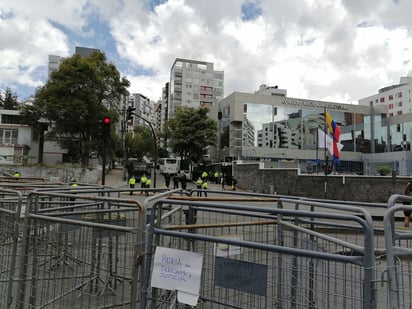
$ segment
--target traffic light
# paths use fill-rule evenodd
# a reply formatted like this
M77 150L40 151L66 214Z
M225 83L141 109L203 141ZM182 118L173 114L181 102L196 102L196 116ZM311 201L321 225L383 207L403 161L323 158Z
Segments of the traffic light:
M110 117L104 117L103 120L103 131L105 134L109 134L110 131L111 119Z
M110 126L111 120L111 118L109 117L104 117L103 122L105 126Z
M137 109L129 106L127 110L127 120L129 120L133 118L133 112Z

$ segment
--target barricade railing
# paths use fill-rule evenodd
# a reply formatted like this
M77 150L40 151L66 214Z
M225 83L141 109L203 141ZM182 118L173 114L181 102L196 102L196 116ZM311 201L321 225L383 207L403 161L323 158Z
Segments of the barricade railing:
M143 285L149 287L145 296L151 303L151 307L167 308L178 305L174 297L179 297L179 287L176 295L173 285L165 289L156 289L157 277L153 278L153 273L159 274L159 262L154 261L156 249L164 247L185 252L195 252L201 255L203 259L198 308L290 308L376 308L373 235L373 229L369 214L352 207L341 206L333 212L280 209L273 207L258 207L224 203L189 200L173 200L159 200L151 208L151 223L148 243L153 247L147 253L150 258L146 268L147 276ZM189 209L188 218L179 224L165 224L159 221L155 222L159 212L166 207L170 209L182 207ZM325 234L324 230L317 230L332 223L333 230L339 228L363 234L363 243L353 242L348 238L344 240ZM160 268L166 278L174 271L164 265ZM362 213L362 216L352 214L355 210ZM307 205L314 202L305 201Z
M20 233L20 225L19 225L22 209L22 196L21 192L10 190L0 189L0 272L0 308L10 308L13 301L13 293L16 289L16 273L18 270L16 266L18 262L17 258L18 244Z
M192 253L202 257L202 273L197 308L402 308L412 306L412 266L409 262L412 254L412 233L395 225L403 215L403 210L412 210L409 205L398 205L403 201L412 202L412 197L392 196L387 204L323 200L236 191L220 191L206 190L209 196L195 197L197 190L190 191L157 189L143 189L144 196L149 193L142 206L135 198L137 188L133 190L133 198L129 198L130 188L113 188L87 185L76 187L32 183L0 191L0 308L145 308L184 308L184 289L159 287L153 279L159 267L159 261L155 261L156 251L169 249L185 258ZM371 213L386 214L384 223L371 217Z
M388 210L385 216L384 220L387 261L388 280L389 284L388 289L390 304L389 308L393 309L412 308L412 231L404 228L397 228L395 225L395 216L397 213L412 212L412 197L400 195L392 195L388 201Z
M143 255L140 249L141 235L140 229L144 227L145 214L142 205L136 200L53 192L33 192L28 195L24 218L24 221L20 220L19 240L17 244L16 261L14 269L13 287L8 290L9 297L5 308L122 308L138 308L140 283L139 272Z

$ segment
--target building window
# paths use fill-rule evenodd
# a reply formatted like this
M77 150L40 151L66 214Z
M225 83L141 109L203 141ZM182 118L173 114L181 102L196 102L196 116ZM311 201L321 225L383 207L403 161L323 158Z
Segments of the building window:
M393 95L389 95L389 100L393 100Z
M382 103L385 102L385 98L383 97L381 98L380 99L381 104Z
M397 114L398 115L402 115L402 111L398 111Z
M392 102L390 105L389 103L389 109L393 109L394 106Z
M402 92L399 92L398 95L398 97L402 97Z
M18 142L18 129L0 129L0 135L1 141L0 139L1 144L17 144Z
M389 117L393 117L393 113L389 113Z
M18 115L9 115L3 114L1 117L1 123L6 124L20 124L20 116Z
M398 104L398 107L402 107L402 101L401 100Z

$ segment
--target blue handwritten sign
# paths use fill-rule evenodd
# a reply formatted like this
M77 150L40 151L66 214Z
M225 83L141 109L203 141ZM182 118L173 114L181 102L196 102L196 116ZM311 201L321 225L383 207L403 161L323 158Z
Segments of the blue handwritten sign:
M215 266L214 279L215 285L223 287L264 296L267 294L267 265L260 264L221 257L215 257Z
M186 251L161 247L157 247L155 252L151 282L152 287L160 288L170 290L176 290L198 295L200 288L200 281L202 268L203 256L197 253Z

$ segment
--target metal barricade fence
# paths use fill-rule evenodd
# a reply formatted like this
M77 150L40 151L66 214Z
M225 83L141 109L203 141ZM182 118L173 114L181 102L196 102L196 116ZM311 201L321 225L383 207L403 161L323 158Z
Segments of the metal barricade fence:
M412 308L412 232L407 229L402 229L396 228L394 220L396 213L407 211L412 212L412 197L408 196L394 195L390 197L388 204L388 210L384 218L385 234L387 258L388 274L388 280L389 284L388 289L390 304L389 308L393 309L408 308ZM406 202L405 205L396 205L397 202Z
M63 193L33 192L28 195L24 220L19 223L19 239L17 243L15 272L13 287L8 289L8 293L11 297L3 308L138 308L139 298L139 269L142 258L140 232L139 228L143 226L145 217L143 208L137 201L123 199Z
M0 275L0 308L8 308L11 306L13 299L13 291L15 291L16 277L17 267L16 269L17 261L18 242L20 234L19 226L22 206L22 194L17 191L0 189L0 194Z
M158 247L197 253L203 257L201 287L197 308L389 308L405 308L411 305L412 272L409 261L412 234L398 229L394 226L394 215L409 206L393 207L397 201L412 198L396 196L389 201L388 222L384 227L374 226L369 211L363 210L386 205L319 200L239 192L227 192L228 198L221 198L223 192L208 190L208 198L183 197L181 190L166 191L146 199L143 208L136 200L120 198L120 194L129 190L113 190L102 187L71 188L56 188L44 192L40 187L26 196L15 190L0 190L0 308L184 308L183 304L177 302L179 290L151 288L152 271L155 267L153 258ZM385 286L383 278L387 272L390 285ZM385 230L386 248L383 243Z
M375 271L374 246L372 221L370 215L359 208L346 206L332 207L334 212L280 209L273 207L257 207L225 203L182 200L174 201L170 200L160 200L152 206L150 230L148 244L152 246L147 253L149 257L142 289L147 292L142 298L142 302L151 303L150 308L184 308L176 300L175 286L169 289L150 288L153 280L150 275L158 265L152 262L157 248L167 248L199 253L203 258L201 282L197 308L376 308ZM188 209L188 216L175 225L154 220L167 208L169 212L181 207ZM327 233L325 226L334 231L341 229L343 235L352 235L343 239ZM302 204L327 208L328 205L309 201L301 201ZM169 267L159 267L166 277Z

